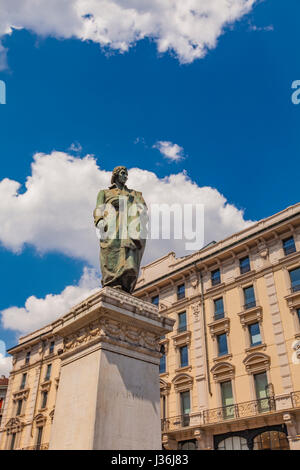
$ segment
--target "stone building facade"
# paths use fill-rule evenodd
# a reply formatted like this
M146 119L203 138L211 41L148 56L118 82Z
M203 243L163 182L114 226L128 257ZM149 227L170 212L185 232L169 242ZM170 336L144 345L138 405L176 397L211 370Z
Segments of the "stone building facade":
M2 416L4 408L5 399L8 386L8 378L6 378L3 374L0 379L0 426L1 424Z
M296 204L217 243L213 242L199 251L178 259L171 253L143 267L134 294L138 298L157 304L161 312L176 321L173 332L160 339L162 354L160 369L162 446L167 449L300 449L300 204ZM48 446L60 373L60 354L63 349L62 339L54 335L54 323L20 339L19 344L9 351L14 359L0 431L0 449L44 449Z

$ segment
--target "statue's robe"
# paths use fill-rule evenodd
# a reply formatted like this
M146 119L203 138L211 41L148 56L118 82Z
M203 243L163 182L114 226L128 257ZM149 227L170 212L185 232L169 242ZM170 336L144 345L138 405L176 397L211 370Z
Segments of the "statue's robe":
M100 263L102 275L102 286L118 286L128 292L132 292L137 281L141 260L145 249L146 237L147 207L143 198L142 193L125 187L121 191L114 183L109 189L101 190L98 194L96 207L94 211L94 222L97 227L102 224L102 227L109 236L100 238ZM124 239L121 234L122 226L121 221L122 217L118 205L121 196L127 200L127 235ZM132 234L128 229L130 224L137 227L136 233ZM136 204L139 209L137 213L129 216L128 213L132 214L133 204ZM114 207L116 211L110 211L111 203Z

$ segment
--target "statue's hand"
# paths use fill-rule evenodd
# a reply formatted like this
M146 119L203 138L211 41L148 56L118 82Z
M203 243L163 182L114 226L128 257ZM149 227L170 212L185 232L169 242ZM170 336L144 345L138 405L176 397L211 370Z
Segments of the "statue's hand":
M96 231L97 237L99 240L102 240L106 238L107 226L107 225L103 219L99 221L96 227Z

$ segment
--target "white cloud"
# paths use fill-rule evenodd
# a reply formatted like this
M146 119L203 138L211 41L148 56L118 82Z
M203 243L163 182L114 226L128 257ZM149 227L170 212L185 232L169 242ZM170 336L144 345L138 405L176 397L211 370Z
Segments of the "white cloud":
M152 147L158 149L163 156L169 160L178 162L184 158L184 155L183 148L178 145L173 143L169 141L159 141Z
M0 43L0 71L5 70L7 67L7 48L6 48Z
M257 0L120 0L0 0L0 36L11 32L13 28L26 28L42 36L53 36L59 38L68 38L75 37L81 40L91 40L105 47L122 52L127 51L129 47L139 40L146 38L155 39L159 53L170 51L174 53L182 63L189 63L196 59L204 57L208 49L216 47L217 40L227 25L232 24L251 10Z
M10 356L3 356L1 353L0 356L0 378L3 374L7 379L9 376L9 374L12 368L12 357Z
M80 143L78 142L73 142L69 148L68 149L68 150L76 153L80 153L82 151L82 147Z
M6 248L19 253L27 243L43 253L56 251L77 259L84 260L89 267L86 267L78 285L68 286L58 295L49 294L43 299L39 299L34 296L29 297L23 307L12 307L2 311L2 327L15 330L23 334L37 329L67 312L69 308L100 288L100 280L96 273L99 265L99 248L93 224L92 214L99 189L107 187L110 183L111 172L100 169L91 155L83 158L71 156L66 153L54 151L48 155L40 153L36 154L32 165L32 174L27 178L24 191L20 192L21 183L6 178L0 182L0 241ZM205 208L205 243L213 240L219 240L248 226L251 222L244 220L243 212L227 202L226 198L215 189L210 187L200 187L189 179L185 172L171 175L161 179L151 172L133 167L129 172L128 186L142 191L149 208L154 204L181 204L193 202L203 204ZM184 240L148 240L143 260L143 265L171 251L175 251L178 257L187 254ZM2 358L2 363L6 364L8 359Z
M10 371L12 367L12 357L10 356L6 356L6 346L4 341L2 340L0 340L0 379L3 374L6 378L8 378Z
M81 278L77 286L68 286L58 295L49 294L44 298L39 298L32 296L27 299L23 308L13 307L6 309L1 312L2 316L2 324L3 328L13 330L23 334L36 330L52 322L67 312L71 307L80 302L100 289L100 280L94 269L85 267ZM1 352L0 354L0 367L1 365Z
M94 227L92 214L99 189L106 188L110 183L111 172L99 169L94 158L88 155L83 158L71 156L66 153L54 151L48 155L40 153L34 155L31 175L27 178L24 191L20 192L21 183L7 178L0 182L0 242L6 248L17 253L21 251L27 243L32 246L40 253L59 252L71 257L83 260L91 266L98 267L99 249ZM147 205L162 203L169 204L186 204L192 203L205 204L205 242L221 239L246 227L250 222L244 220L243 212L227 202L226 198L215 189L210 187L200 187L189 179L185 172L171 175L162 179L158 178L153 172L136 168L129 170L128 186L143 192ZM180 256L185 254L185 240L149 240L143 260L144 263L173 250Z
M274 31L274 26L272 25L260 27L255 25L250 25L250 31Z

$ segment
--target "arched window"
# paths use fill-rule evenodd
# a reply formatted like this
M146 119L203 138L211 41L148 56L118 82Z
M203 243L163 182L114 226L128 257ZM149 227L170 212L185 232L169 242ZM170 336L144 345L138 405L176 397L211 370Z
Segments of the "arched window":
M289 445L288 440L285 433L278 431L275 430L271 431L267 431L260 434L255 437L253 441L254 445L253 450L289 450Z
M196 441L194 440L188 440L186 441L182 441L178 443L178 449L181 450L196 450L197 448Z
M217 451L218 450L249 450L246 439L242 437L238 436L231 436L221 441L218 445Z

